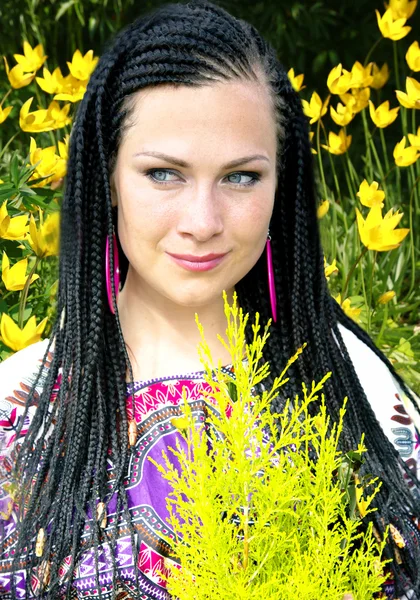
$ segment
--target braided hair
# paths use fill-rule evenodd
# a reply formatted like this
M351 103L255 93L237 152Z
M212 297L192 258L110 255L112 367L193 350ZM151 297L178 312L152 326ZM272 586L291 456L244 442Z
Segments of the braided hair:
M420 565L420 545L414 543L408 515L419 518L419 482L382 431L354 369L338 326L340 322L365 343L387 366L411 400L415 400L403 380L365 332L344 313L327 289L316 212L315 189L307 123L299 98L272 49L253 26L228 14L224 9L204 0L198 0L183 4L168 4L141 18L120 33L99 60L77 114L71 136L67 179L61 214L61 242L57 315L43 361L45 365L53 341L54 351L39 397L35 397L41 369L29 395L28 406L36 400L37 410L17 455L16 474L20 482L22 512L13 571L26 568L28 597L31 571L49 562L49 585L39 592L42 598L56 598L59 591L69 597L74 565L82 549L93 545L99 594L98 549L103 535L94 518L89 536L84 529L86 521L94 513L98 499L106 501L117 493L117 511L129 526L133 548L135 532L131 523L124 483L130 457L126 408L126 371L133 375L119 319L115 293L112 289L115 316L107 309L104 264L106 238L112 235L116 216L112 208L110 178L122 136L129 120L134 93L146 87L167 84L175 86L199 86L234 80L262 81L269 91L278 134L278 182L270 227L277 294L278 318L265 349L265 359L271 363L274 374L305 341L308 347L291 369L285 394L290 397L301 391L300 381L319 380L330 369L334 375L325 382L325 395L330 417L337 420L344 396L349 396L342 444L346 449L356 448L363 432L367 448L366 470L379 476L384 484L373 502L378 509L370 516L381 535L389 522L396 524L410 546L403 570L390 537L386 549L396 582L396 595L403 593L407 583L415 590L419 589ZM252 318L258 310L263 320L270 317L265 267L261 258L236 287L240 304ZM35 540L40 528L48 533L42 557L35 556ZM116 582L115 548L118 524L117 519L110 540ZM65 586L60 578L60 567L65 559L69 568ZM128 263L119 245L123 284ZM113 478L108 479L107 461L113 464ZM110 249L111 272L114 264L113 245ZM51 403L57 380L60 384ZM16 584L11 589L16 598Z

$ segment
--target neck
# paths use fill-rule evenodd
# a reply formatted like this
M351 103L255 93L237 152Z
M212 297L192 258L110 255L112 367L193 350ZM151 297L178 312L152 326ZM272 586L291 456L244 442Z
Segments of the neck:
M125 285L118 298L118 311L123 334L133 371L134 380L143 380L201 370L203 366L198 357L197 346L201 339L195 320L196 312L204 329L205 337L211 351L214 363L230 364L232 358L217 338L218 333L225 337L226 321L222 296L206 304L198 306L188 306L180 305L144 286L134 285L133 278L128 276ZM229 302L231 302L233 290L228 293Z

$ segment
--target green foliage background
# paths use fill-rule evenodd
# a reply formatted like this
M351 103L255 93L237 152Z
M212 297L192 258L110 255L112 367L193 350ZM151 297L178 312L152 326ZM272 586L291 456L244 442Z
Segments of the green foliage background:
M328 93L326 82L329 71L340 62L349 70L356 60L363 62L380 35L376 22L375 8L383 14L385 8L381 1L371 0L322 0L285 1L217 0L219 4L234 15L254 24L274 47L287 70L293 66L295 73L304 73L306 89L301 92L303 98L309 99L315 89L324 99ZM420 360L419 279L420 211L417 197L413 217L411 249L407 238L399 249L379 254L377 265L369 256L356 272L348 288L348 297L362 308L360 322L416 391L420 393L420 378L418 366ZM99 56L114 33L137 17L167 2L159 0L27 0L3 0L0 4L0 55L6 55L12 67L12 55L21 51L23 39L33 46L41 42L48 57L47 65L51 72L58 65L66 72L66 63L77 49L84 53L91 49ZM335 203L333 214L329 213L320 223L325 253L329 263L336 258L342 268L340 276L331 278L330 285L332 294L341 293L346 277L360 250L354 219L355 198L346 198L341 204ZM20 131L18 124L18 112L22 103L34 93L26 88L13 91L6 104L12 103L15 107L11 117L0 125L0 154L9 140L15 135L13 143L0 161L0 178L14 169L16 188L25 186L25 179L19 180L28 154L30 134ZM383 39L370 59L381 65L387 63L391 70L390 81L379 93L381 102L388 98L393 107L398 105L395 96L398 78L401 90L408 70L404 62L405 51L420 30L420 12L418 8L409 21L412 31L407 38L397 43L397 56L401 69L395 69L393 42ZM35 313L39 322L47 313L51 317L54 312L53 299L57 265L51 261L41 261L38 272L45 288L29 294L25 317ZM409 227L408 212L410 186L405 170L401 169L402 174L398 188L393 188L393 197L389 198L387 207L401 208L405 215L399 226ZM352 154L356 171L363 171L365 146L363 127L353 129ZM401 136L401 128L391 127L386 129L386 144L392 161L392 149ZM383 307L376 304L377 298L387 289L396 289L397 299ZM362 289L364 285L362 268L371 279L370 306L363 305ZM1 250L5 249L11 259L22 258L13 241L1 240ZM10 89L4 66L0 63L0 101ZM52 196L48 188L37 188L38 204L48 206ZM330 155L323 159L331 197L334 196ZM45 146L51 143L49 134L37 134L37 144ZM0 312L12 313L10 305L0 294ZM345 185L344 171L337 165L337 178L340 185ZM11 351L0 344L0 359L5 358ZM12 153L17 164L11 169ZM48 325L43 335L48 335Z

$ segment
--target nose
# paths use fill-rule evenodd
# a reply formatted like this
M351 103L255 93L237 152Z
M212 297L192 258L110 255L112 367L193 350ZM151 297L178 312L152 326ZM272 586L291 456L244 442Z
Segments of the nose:
M222 207L217 192L212 186L210 182L196 187L192 190L189 198L185 199L185 204L183 205L177 228L178 232L182 235L194 237L198 242L206 242L214 236L223 232L223 220Z

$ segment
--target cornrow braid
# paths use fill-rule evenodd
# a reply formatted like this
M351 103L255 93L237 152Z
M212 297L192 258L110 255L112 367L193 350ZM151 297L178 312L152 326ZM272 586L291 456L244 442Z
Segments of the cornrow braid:
M128 443L126 372L133 383L133 373L121 327L114 288L111 293L115 316L107 308L104 267L105 239L112 234L115 217L112 208L110 181L122 135L129 125L135 96L144 88L166 84L196 86L238 80L259 82L268 89L277 131L277 189L270 227L279 316L266 346L264 358L272 364L272 378L305 341L308 345L300 359L291 367L284 397L301 392L301 381L319 380L330 369L334 374L325 384L326 403L332 419L337 419L345 396L349 398L342 441L343 449L356 448L363 432L368 451L365 469L380 476L383 486L374 501L378 510L370 517L382 535L388 523L394 523L408 541L410 555L402 569L391 537L386 549L396 581L396 596L402 595L407 585L419 589L420 544L415 545L409 517L420 518L419 483L380 428L348 354L337 324L345 325L381 359L416 406L410 390L369 337L330 296L325 279L316 211L315 188L307 122L298 96L272 49L253 26L228 14L224 9L204 0L184 4L170 3L139 19L115 37L99 60L78 110L71 135L67 178L61 216L61 238L57 315L41 366L45 366L54 342L52 357L40 394L36 394L40 373L31 389L25 411L36 402L36 412L18 453L15 475L21 483L21 517L13 567L15 573L25 567L28 598L31 594L31 573L50 563L50 582L39 590L39 598L71 597L73 570L82 551L93 547L99 597L99 544L110 544L115 595L118 577L115 554L120 516L127 524L134 554L137 535L130 517L125 485L131 453ZM236 287L241 307L253 317L257 311L265 321L271 317L263 256ZM109 503L116 493L116 519L105 535L95 519L97 502ZM47 543L40 559L34 553L36 536L41 527L47 532ZM285 398L280 396L272 405L276 411ZM112 271L115 257L111 243L110 258ZM16 598L16 580L12 581L12 597ZM112 477L107 470L109 461L112 465ZM88 532L85 527L87 519L92 526ZM127 265L127 258L121 255L121 263ZM126 268L122 272L123 285Z

